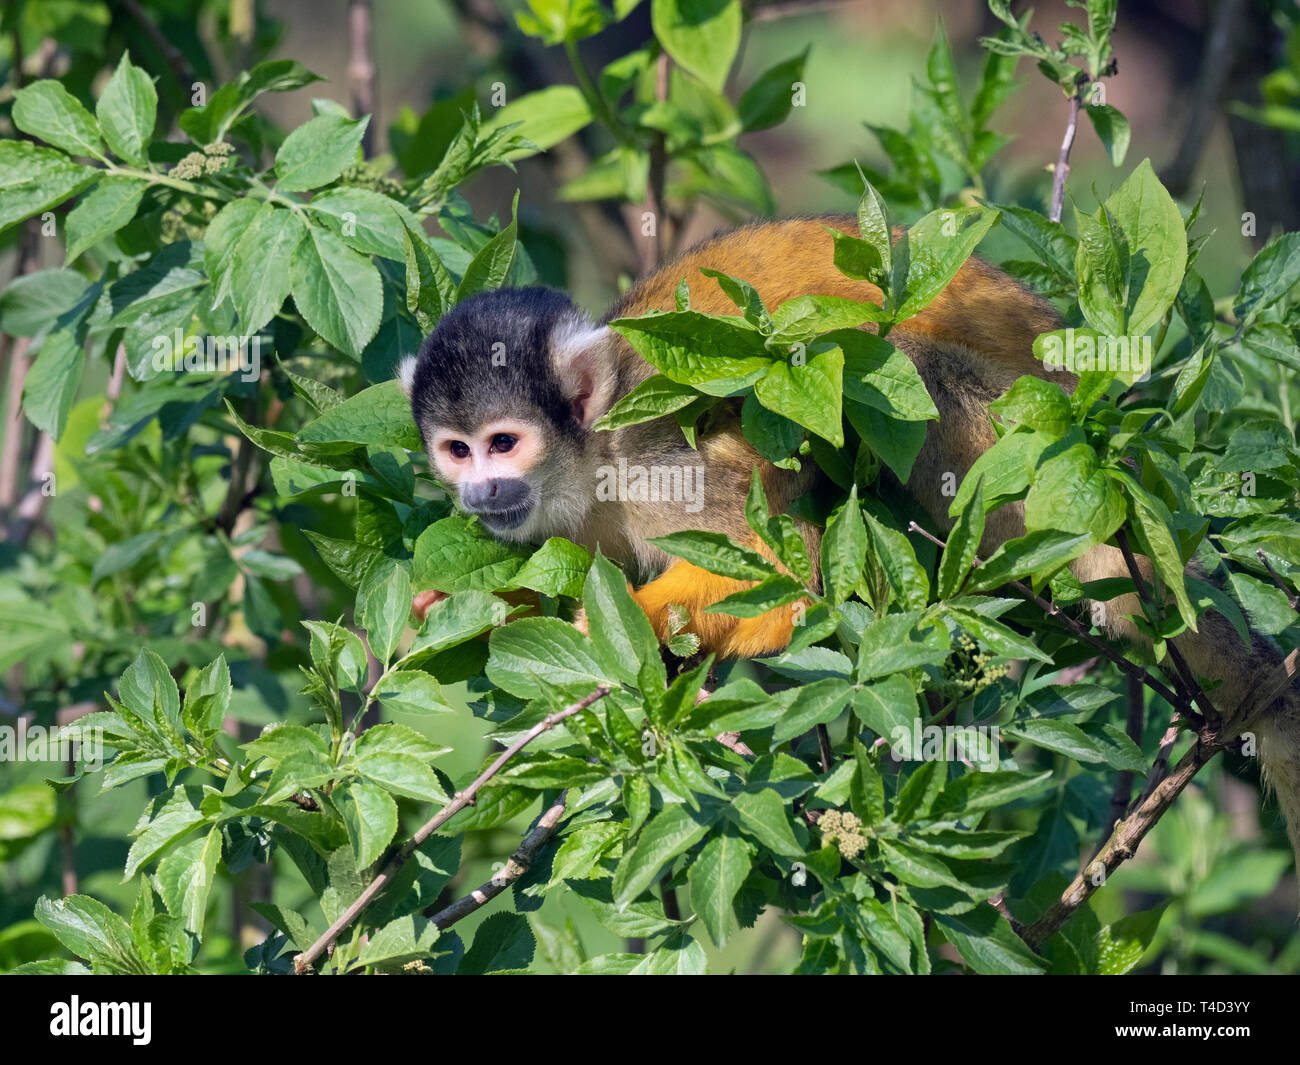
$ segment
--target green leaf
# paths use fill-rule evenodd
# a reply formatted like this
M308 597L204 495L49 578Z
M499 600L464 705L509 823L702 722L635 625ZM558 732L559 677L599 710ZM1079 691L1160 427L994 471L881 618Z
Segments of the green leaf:
M325 224L351 246L364 254L376 254L397 262L405 261L405 239L408 235L408 227L420 225L413 214L395 200L373 190L348 186L338 186L314 195L307 209L317 219Z
M99 973L144 975L150 971L138 954L126 921L97 900L81 894L58 899L41 896L35 906L35 919L52 932L70 953L90 961Z
M707 315L692 311L677 311L636 318L613 319L609 324L617 332L624 336L641 356L668 378L712 395L726 396L753 383L774 364L765 347L762 335L738 317Z
M561 537L550 537L529 557L510 582L511 587L530 588L552 597L565 596L579 598L591 564L591 557L585 549Z
M158 795L143 812L133 832L136 836L128 852L123 879L131 879L140 868L158 855L178 839L209 820L200 808L202 792L198 787L177 786L170 794Z
M90 282L78 272L68 269L47 269L33 272L13 279L0 295L0 329L12 336L41 337L55 327L61 317L78 306L84 298L89 298Z
M910 736L918 713L916 694L911 684L905 676L895 674L884 679L855 688L852 694L851 705L855 714L863 724L878 736L892 739L901 729Z
M682 558L694 565L718 574L740 580L762 580L774 574L773 564L751 549L737 544L723 533L696 531L686 531L649 539L647 542L671 555Z
M134 218L148 185L136 178L109 176L101 180L77 205L68 215L66 235L67 249L65 261L70 263L87 250L118 231Z
M868 538L857 496L857 488L854 484L847 500L831 517L821 543L821 568L826 594L835 607L848 599L861 579L868 546Z
M516 193L512 209L512 220L509 225L485 244L466 268L461 282L456 291L456 302L481 292L498 289L505 284L517 252L517 221L518 191Z
M1121 166L1131 139L1131 129L1127 118L1113 106L1107 105L1091 104L1086 107L1087 114L1113 165Z
M522 970L531 962L535 948L535 940L524 915L516 913L495 913L486 918L475 931L474 940L457 969L459 974L487 974L492 972Z
M404 630L412 605L412 586L407 570L399 565L384 573L359 590L357 608L359 623L365 628L371 649L376 658L385 666L390 660Z
M229 277L231 298L239 317L240 327L246 335L256 334L277 313L290 292L296 255L306 236L306 228L297 212L278 206L268 201L262 204L250 220L232 251Z
M734 593L706 607L704 613L715 613L744 618L757 617L771 610L790 604L807 595L805 588L800 582L785 574L776 574L766 578L752 587Z
M1182 283L1187 257L1186 231L1178 207L1154 173L1149 160L1144 160L1123 184L1106 200L1105 208L1122 231L1127 243L1125 287L1125 328L1112 330L1097 326L1103 332L1133 335L1144 334L1157 324L1172 305Z
M398 670L387 674L375 687L374 696L392 712L421 714L449 712L454 708L446 702L440 685L430 674L416 670Z
M854 328L866 322L880 322L889 320L887 312L874 303L827 295L805 294L789 299L780 304L772 314L773 331L767 342L768 348L782 358L798 353L792 345L810 340L830 331Z
M219 827L214 827L205 835L188 841L164 857L159 863L154 883L169 912L182 921L185 928L197 935L202 934L207 904L215 879L216 869L222 853L222 835Z
M378 270L370 260L354 251L330 231L319 226L310 226L293 259L291 288L295 303L307 323L328 343L356 359L378 330L383 310L382 286Z
M381 856L397 830L397 807L392 797L378 785L363 781L352 781L336 802L344 821L358 868L366 869Z
M878 521L867 512L865 517L869 540L868 559L883 570L895 598L907 609L913 610L923 608L929 600L930 584L925 568L921 566L906 535Z
M1072 423L1072 411L1070 398L1058 384L1029 375L1018 377L1008 391L989 405L989 410L1007 424L1020 425L1043 432L1053 439L1064 435Z
M634 844L627 849L615 872L612 885L613 900L620 911L625 909L644 891L657 880L664 866L705 837L711 827L722 814L724 807L710 805L696 811L683 804L672 804L653 816L640 831Z
M63 152L35 145L27 141L0 140L0 232L17 222L57 205L98 179L101 170L72 162Z
M983 477L976 480L974 492L949 535L946 546L941 557L938 574L938 597L946 600L956 595L971 569L985 526L985 510L983 492Z
M1025 527L1028 533L1058 531L1069 533L1089 533L1095 542L1102 543L1123 523L1126 509L1122 495L1099 465L1095 452L1084 440L1082 430L1074 429L1061 443L1071 445L1061 450L1056 444L1050 448L1051 457L1040 461L1024 506Z
M1097 935L1096 940L1098 955L1097 975L1123 975L1137 966L1153 940L1161 918L1168 904L1163 903L1152 909L1128 915L1113 923L1103 927Z
M354 120L332 113L317 116L290 132L277 151L275 159L276 187L279 192L310 190L330 183L358 160L358 154L370 116Z
M363 966L381 963L392 964L427 957L431 954L440 934L439 930L434 923L416 914L406 914L396 918L370 935L357 958L357 964Z
M514 125L509 133L532 143L535 148L521 148L507 154L505 158L512 160L525 158L550 148L586 127L594 118L590 105L577 87L570 85L554 85L521 96L511 101L493 115L483 126L484 133Z
M431 588L446 592L473 590L494 590L507 587L528 556L525 548L497 540L487 535L477 521L457 515L437 521L422 532L415 543L413 563L413 583L416 588Z
M86 108L55 79L43 79L20 89L13 96L11 116L14 126L72 155L104 158L98 123Z
M680 384L661 374L656 374L638 385L619 400L600 418L594 423L593 428L598 431L608 431L651 420L687 407L698 398L699 393L688 385Z
M358 748L354 760L357 771L370 782L393 794L421 800L445 804L450 799L431 768L413 754L373 747Z
M622 683L638 686L642 667L650 666L648 682L661 692L668 680L660 656L658 639L645 613L631 596L624 574L598 552L590 567L582 594L593 645L598 656Z
M1095 544L1087 533L1073 534L1044 529L1004 543L980 566L974 570L964 589L968 595L992 590L1011 581L1029 577L1034 584L1042 582L1062 566L1083 554Z
M807 46L801 53L771 67L754 80L741 96L737 104L737 112L742 126L747 133L768 128L784 120L792 108L795 84L803 81L803 69L811 46Z
M751 848L730 825L704 846L688 868L687 877L692 907L702 920L715 945L722 947L738 927L734 909L734 900L752 867Z
M1242 274L1241 285L1234 304L1234 313L1239 320L1244 320L1275 303L1293 289L1300 280L1300 233L1283 233L1262 248Z
M780 744L811 729L817 725L832 722L842 713L854 692L847 682L838 678L826 678L796 689L795 696L775 727L772 739L772 744Z
M929 213L908 229L907 238L910 257L907 266L905 293L895 313L895 321L902 321L914 316L931 303L948 284L969 257L978 243L999 218L998 211L987 208L949 209L945 208Z
M389 380L362 390L307 424L297 435L298 442L306 444L321 444L347 442L358 444L403 447L413 451L420 448L419 433L415 426L408 401L402 392L399 381Z
M933 805L931 815L934 820L968 820L975 814L1041 793L1052 786L1052 772L1048 770L1036 775L1000 771L988 772L975 770L947 783Z
M776 361L772 363L768 372L755 385L755 396L764 407L793 421L818 434L836 447L842 447L844 443L840 404L843 388L844 353L838 346L816 354L809 352L802 365Z
M22 401L24 413L34 426L49 433L56 441L62 436L76 393L81 381L85 358L82 346L72 330L61 330L46 337L35 361L29 369L24 380Z
M1111 470L1110 475L1124 486L1131 501L1133 518L1146 543L1148 554L1161 580L1174 597L1182 618L1193 631L1197 631L1197 614L1188 594L1185 577L1184 562L1174 535L1174 518L1161 499L1149 492L1134 478L1124 470Z
M124 160L141 165L148 163L147 152L155 126L157 106L157 94L152 80L146 72L132 64L129 53L125 52L97 102L96 112L104 138L114 153Z
M983 906L958 916L935 913L934 917L944 934L960 953L963 960L975 971L982 974L1035 975L1044 971L1048 964L1032 952L1015 933L1006 919L991 906Z
M607 668L597 658L594 646L571 625L554 618L523 618L493 631L490 640L490 654L486 670L488 678L496 685L523 698L544 698L553 685L584 686L588 692L610 682Z
M404 261L406 268L406 281L405 300L408 311L415 317L421 328L431 332L441 317L455 302L455 286L444 265L435 253L419 225L406 225L403 230Z
M681 66L716 91L721 92L740 43L743 16L740 0L651 0L651 22L655 36L668 54Z
M762 790L742 792L734 797L730 808L738 818L741 830L778 855L796 858L805 855L805 849L795 837L790 821L790 815L785 802L776 790L768 788Z

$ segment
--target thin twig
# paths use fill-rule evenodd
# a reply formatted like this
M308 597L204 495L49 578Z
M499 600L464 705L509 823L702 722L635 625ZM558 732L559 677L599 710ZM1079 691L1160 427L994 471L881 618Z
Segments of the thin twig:
M1123 863L1134 855L1140 843L1198 771L1225 747L1207 729L1172 771L1155 789L1129 818L1119 823L1099 853L1065 890L1057 901L1036 921L1021 933L1021 938L1035 950L1062 926Z
M1213 721L1218 720L1219 715L1209 700L1174 641L1170 640L1165 643L1170 657L1174 664L1177 675L1169 677L1180 693L1199 708L1203 719ZM1141 601L1151 607L1147 618L1157 625L1163 618L1163 610L1153 590L1147 587L1125 532L1122 528L1116 530L1114 536ZM1201 723L1189 712L1188 716L1198 728Z
M1294 610L1300 610L1300 597L1288 589L1280 576L1272 566L1263 550L1257 548L1256 553L1265 567L1275 585L1286 597L1290 607Z
M349 0L348 15L350 54L347 70L354 116L371 115L362 140L363 156L369 159L374 153L374 141L377 122L376 109L376 72L372 52L372 36L373 13L371 0Z
M503 869L478 888L434 914L431 919L440 930L444 930L480 908L527 873L540 850L553 836L566 807L567 791L564 791L543 814L510 857Z
M1093 854L1100 852L1115 825L1125 814L1131 800L1134 775L1132 771L1122 770L1118 773L1113 788L1109 813ZM1140 748L1142 744L1144 713L1142 685L1133 677L1125 677L1126 697L1128 711L1126 733L1131 740Z
M1054 222L1059 222L1062 217L1065 185L1070 169L1068 160L1076 134L1083 89L1079 87L1069 100L1069 116L1056 163L1053 172L1053 190L1049 219Z
M582 699L558 712L549 715L512 744L466 789L460 792L444 807L424 824L398 852L379 875L375 877L353 904L307 950L294 958L295 974L304 974L346 928L364 911L379 893L394 877L405 862L426 839L462 809L473 802L479 790L521 750L535 738L585 709L609 693L609 686L600 686Z

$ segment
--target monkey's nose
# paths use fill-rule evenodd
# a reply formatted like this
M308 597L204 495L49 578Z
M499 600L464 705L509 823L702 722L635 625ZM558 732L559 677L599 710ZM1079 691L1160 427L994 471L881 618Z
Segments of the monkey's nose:
M467 485L462 491L462 500L468 508L489 512L498 512L510 510L526 505L529 499L529 488L527 482L521 479L499 479L495 478Z

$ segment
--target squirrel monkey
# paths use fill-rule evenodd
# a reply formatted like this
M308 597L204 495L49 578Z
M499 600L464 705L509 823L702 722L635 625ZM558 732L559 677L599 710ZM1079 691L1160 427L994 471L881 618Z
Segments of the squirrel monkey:
M647 544L647 539L687 529L721 532L772 558L745 520L744 508L753 469L758 468L772 513L782 512L814 484L811 463L798 473L764 462L741 433L738 410L723 407L693 451L670 416L609 432L592 430L593 422L654 371L606 322L615 318L676 309L675 288L684 276L691 285L691 309L710 314L735 314L735 306L714 280L698 273L704 267L749 281L769 308L806 293L881 303L878 287L846 277L835 268L829 226L856 236L855 218L833 216L754 224L701 243L631 288L598 324L560 292L539 288L507 289L477 295L448 311L416 356L404 360L399 372L433 468L492 534L503 539L538 542L554 534L603 552L640 584L632 593L663 640L668 634L670 603L687 607L702 649L730 658L780 651L791 640L793 611L785 607L748 620L702 610L750 584L710 573ZM888 340L913 360L938 410L906 486L943 532L953 525L942 487L945 472L962 478L980 454L997 440L986 407L1023 374L1053 379L1072 392L1074 377L1047 372L1031 351L1036 336L1064 325L1052 305L997 269L972 257L926 310L891 329ZM1300 694L1294 685L1249 721L1232 720L1254 681L1280 664L1279 652L1261 636L1244 645L1228 620L1213 612L1175 642L1196 674L1221 683L1212 697L1235 733L1248 727L1256 733L1265 774L1275 787L1300 860ZM651 502L600 498L601 472L633 466L692 474L697 492ZM1130 576L1122 553L1100 544L1070 565L1080 582ZM1023 504L1011 501L989 514L980 550L983 557L1024 531ZM1141 613L1136 596L1112 599L1105 613L1112 635L1142 639L1127 615ZM820 530L799 521L814 566L819 556ZM414 605L420 614L441 594L423 592ZM1146 579L1152 579L1147 559L1138 560Z

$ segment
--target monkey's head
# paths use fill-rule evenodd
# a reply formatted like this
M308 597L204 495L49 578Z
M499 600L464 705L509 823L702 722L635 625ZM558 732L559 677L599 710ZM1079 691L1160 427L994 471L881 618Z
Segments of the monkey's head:
M588 457L592 425L613 403L618 385L609 330L595 323L563 294L540 286L487 292L461 302L443 317L416 356L405 359L398 372L435 474L455 491L463 509L478 516L494 536L521 541L576 533L591 503L594 477Z

